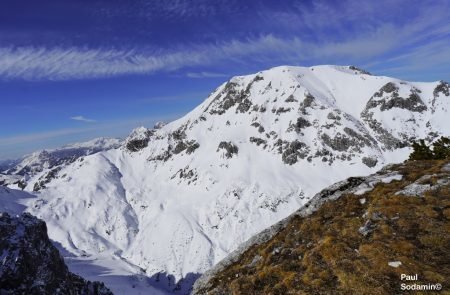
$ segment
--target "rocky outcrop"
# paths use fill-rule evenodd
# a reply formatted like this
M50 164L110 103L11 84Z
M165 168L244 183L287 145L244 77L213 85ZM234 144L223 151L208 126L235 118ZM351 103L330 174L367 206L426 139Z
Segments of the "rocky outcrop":
M225 156L226 158L230 158L234 156L232 155L237 155L239 150L237 146L230 142L227 142L224 141L220 142L218 147L217 152L220 150L225 150Z
M12 217L6 213L0 213L0 255L1 259L0 270L0 294L71 294L94 295L112 295L112 293L103 283L87 281L69 271L58 251L50 241L47 235L46 223L27 213L17 217Z
M140 127L133 130L126 140L125 145L126 149L131 152L136 152L141 150L148 146L148 142L150 141L150 137L154 134L154 130L148 129L144 127Z
M382 87L368 101L365 108L361 113L361 118L375 134L376 139L382 143L383 143L386 149L391 150L407 146L409 141L412 139L405 135L396 137L377 119L375 113L388 111L392 109L399 109L408 111L412 113L422 113L427 110L427 107L418 94L421 92L417 88L411 87L409 97L405 98L399 95L399 86L393 82L389 82ZM410 121L414 123L414 118ZM401 131L397 133L401 135Z

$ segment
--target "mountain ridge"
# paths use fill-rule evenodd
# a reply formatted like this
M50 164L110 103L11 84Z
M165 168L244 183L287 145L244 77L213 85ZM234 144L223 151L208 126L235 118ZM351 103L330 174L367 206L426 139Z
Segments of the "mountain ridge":
M167 285L185 291L189 289L193 281L183 282L182 278L192 273L201 273L217 263L251 236L291 214L322 188L351 176L368 175L390 162L403 162L409 153L409 141L416 138L433 138L450 133L446 118L450 104L448 83L440 81L427 83L402 81L394 78L373 76L362 70L346 66L289 67L283 66L250 75L234 77L214 90L203 103L182 118L156 129L136 128L120 147L80 158L56 171L36 194L38 199L29 201L27 210L48 222L50 236L75 255L109 255L115 259L123 259L143 269L148 277L161 273L173 275L178 284L168 281ZM47 176L38 173L30 179L26 190L30 190Z

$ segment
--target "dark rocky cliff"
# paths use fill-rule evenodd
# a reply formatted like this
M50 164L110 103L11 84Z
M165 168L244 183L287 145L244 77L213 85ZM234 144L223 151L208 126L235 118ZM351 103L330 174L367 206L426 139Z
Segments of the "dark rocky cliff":
M27 213L23 213L21 216L13 217L5 213L0 213L0 294L71 294L94 295L111 295L112 293L103 283L87 281L69 271L58 251L48 238L46 223Z

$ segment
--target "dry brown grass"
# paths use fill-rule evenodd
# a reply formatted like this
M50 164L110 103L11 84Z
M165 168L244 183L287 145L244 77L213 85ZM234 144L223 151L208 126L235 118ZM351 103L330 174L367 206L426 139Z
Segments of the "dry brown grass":
M326 204L308 218L297 217L291 220L290 224L265 244L251 248L242 255L238 263L232 265L214 277L212 289L204 291L210 294L400 294L400 273L419 274L419 283L442 283L444 288L443 294L450 289L450 186L445 186L438 190L426 193L424 197L414 197L394 194L405 186L424 175L441 174L442 161L421 161L402 164L395 168L404 175L402 181L394 181L388 184L380 184L363 196L347 195ZM366 221L365 215L372 218L374 229L372 233L365 237L357 231ZM387 262L399 260L403 264L397 268L390 267ZM263 258L256 264L249 266L257 254ZM426 183L436 184L440 176L430 178ZM367 199L363 206L358 200L363 197Z

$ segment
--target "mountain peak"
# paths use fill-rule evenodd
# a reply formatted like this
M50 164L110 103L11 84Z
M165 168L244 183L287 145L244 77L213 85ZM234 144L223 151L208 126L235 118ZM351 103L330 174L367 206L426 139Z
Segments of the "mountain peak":
M450 103L448 84L440 82L424 83L410 82L392 78L369 75L354 67L325 65L306 68L282 66L245 76L234 77L221 85L197 107L183 117L158 129L136 128L121 147L79 158L32 175L25 190L39 189L39 199L28 202L28 210L40 216L56 234L52 237L70 252L111 258L145 270L145 276L166 278L154 283L172 288L176 280L178 289L188 290L193 278L218 262L255 233L285 217L304 204L322 188L351 176L367 175L388 163L404 161L409 153L409 142L416 138L433 138L450 135L450 127L447 120Z

